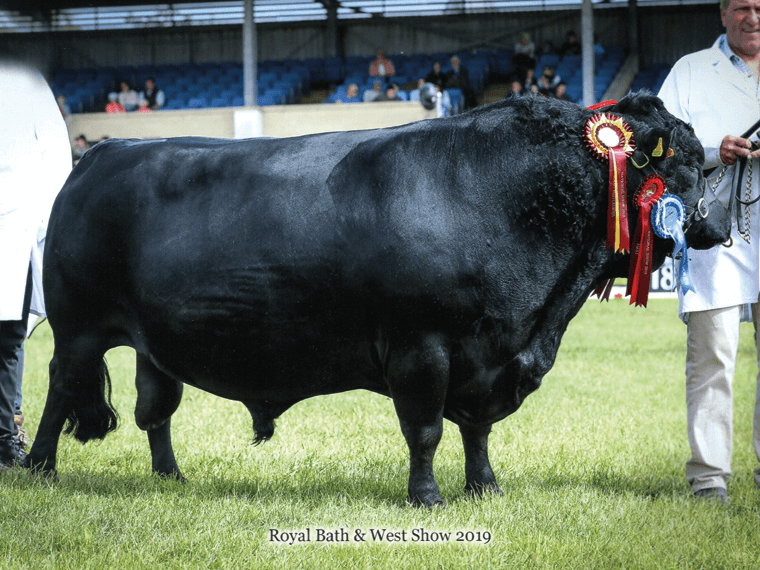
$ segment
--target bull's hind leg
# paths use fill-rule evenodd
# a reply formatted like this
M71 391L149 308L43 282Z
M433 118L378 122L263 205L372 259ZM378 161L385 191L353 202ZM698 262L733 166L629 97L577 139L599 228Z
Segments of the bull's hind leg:
M176 462L171 441L171 417L178 407L182 397L183 385L156 368L148 358L138 354L136 368L137 401L135 411L136 426L147 432L151 453L153 471L163 476L173 477L180 480L184 479Z
M401 429L410 451L410 472L408 488L408 502L413 505L431 507L444 504L433 471L433 459L443 432L443 410L449 372L449 353L441 339L434 335L427 335L417 347L403 352L394 358L392 349L388 364L388 382Z
M491 430L491 424L483 426L459 426L464 448L465 460L465 473L466 481L465 492L480 495L486 492L492 492L502 494L490 464L488 453L488 440Z
M64 348L56 346L50 365L50 382L45 406L32 449L27 458L26 465L36 470L54 474L58 442L62 431L67 421L66 433L72 433L76 439L84 443L94 438L103 439L107 433L115 429L117 424L117 415L110 402L111 386L107 368L103 356L105 351L94 342L82 338Z

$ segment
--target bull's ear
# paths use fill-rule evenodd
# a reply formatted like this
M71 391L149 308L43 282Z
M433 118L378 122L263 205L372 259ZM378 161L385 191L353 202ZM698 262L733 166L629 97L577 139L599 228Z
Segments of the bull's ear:
M664 129L655 128L651 130L645 138L637 145L639 149L647 155L656 160L661 160L673 155L673 151L670 146L671 136L671 132Z

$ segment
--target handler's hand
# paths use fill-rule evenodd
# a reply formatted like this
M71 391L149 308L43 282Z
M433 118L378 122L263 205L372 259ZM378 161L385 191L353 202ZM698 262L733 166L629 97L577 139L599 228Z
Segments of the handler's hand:
M719 152L720 159L723 164L730 165L735 164L738 159L743 157L756 158L760 157L760 149L751 152L752 144L748 139L727 135L723 140L720 147Z

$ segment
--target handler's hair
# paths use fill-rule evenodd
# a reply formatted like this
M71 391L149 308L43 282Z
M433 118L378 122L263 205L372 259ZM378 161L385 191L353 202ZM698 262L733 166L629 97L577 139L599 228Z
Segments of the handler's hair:
M730 0L720 0L720 8L721 10L725 10L727 9L730 2Z

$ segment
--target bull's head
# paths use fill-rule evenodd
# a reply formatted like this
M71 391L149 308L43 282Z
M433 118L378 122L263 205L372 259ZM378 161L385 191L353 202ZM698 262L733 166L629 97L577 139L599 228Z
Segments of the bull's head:
M649 93L639 92L626 97L609 110L622 115L634 131L637 150L630 162L635 163L634 168L628 168L628 188L636 189L648 172L655 172L665 179L667 192L677 195L683 202L686 210L685 233L688 247L696 249L709 249L730 239L731 212L715 195L703 176L704 151L690 126L668 113L661 101Z

